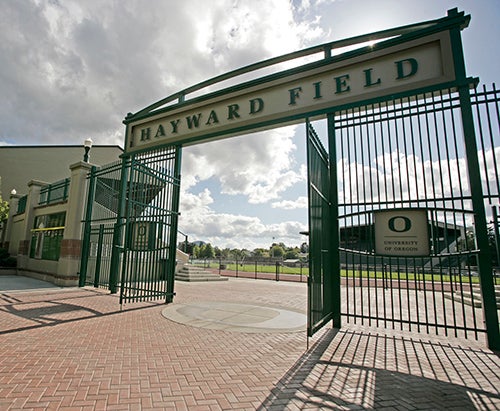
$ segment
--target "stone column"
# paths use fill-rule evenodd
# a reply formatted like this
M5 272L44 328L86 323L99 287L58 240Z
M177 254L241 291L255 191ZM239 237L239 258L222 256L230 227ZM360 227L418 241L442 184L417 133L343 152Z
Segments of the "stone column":
M21 196L17 194L14 189L10 194L9 203L9 209L8 218L5 224L5 228L3 248L7 249L11 254L10 247L11 241L10 241L12 233L12 225L13 217L17 212L19 200ZM15 253L17 255L17 248Z
M92 166L93 165L85 162L78 162L70 166L71 176L66 216L64 233L61 245L56 284L63 286L77 286L81 254L81 248L83 225L82 221L84 217L87 193L87 176Z
M17 265L18 269L28 268L29 251L30 243L34 221L34 208L39 204L41 188L48 183L36 180L31 180L28 184L28 192L23 222L17 247ZM11 248L16 245L11 244ZM10 254L14 256L14 253Z

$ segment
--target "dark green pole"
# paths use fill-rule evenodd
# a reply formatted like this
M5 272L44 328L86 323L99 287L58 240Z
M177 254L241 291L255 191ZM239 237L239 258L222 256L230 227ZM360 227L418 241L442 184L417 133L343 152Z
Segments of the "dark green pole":
M177 239L178 221L179 212L180 194L181 170L182 146L175 146L175 155L173 191L172 198L171 222L169 244L168 270L167 275L167 288L166 303L170 303L173 301L175 276L176 262Z
M84 231L81 258L79 280L79 287L85 286L87 269L88 265L88 261L90 250L91 221L92 217L92 208L94 200L96 183L96 175L95 177L96 170L96 166L92 166L90 173L86 209Z
M497 208L496 206L492 206L493 231L494 237L494 241L497 259L497 266L500 265L500 237L499 224L499 220Z
M459 85L458 89L462 118L462 122L469 175L469 182L471 191L475 230L478 252L477 256L483 305L483 312L486 328L488 347L493 350L500 350L500 336L493 277L492 257L487 232L487 225L484 198L478 156L478 151L471 102L469 86L467 81L460 30L456 28L449 31L452 44L456 77ZM448 16L458 15L457 9L449 10Z
M339 247L339 232L338 209L338 179L336 166L337 162L336 146L334 113L327 114L328 139L329 145L330 185L330 251L329 253L331 261L328 265L331 269L332 281L332 286L331 295L332 301L333 323L334 328L341 329L341 273Z
M102 256L103 243L104 233L104 224L100 224L99 228L98 239L98 248L95 267L94 283L94 287L98 287L99 285L100 275Z
M125 223L126 201L126 197L128 181L128 172L130 160L130 157L122 157L121 182L119 196L120 197L117 215L117 220L115 224L113 236L113 243L111 259L109 289L111 293L116 293L120 268L120 255L122 252L122 247L123 227Z

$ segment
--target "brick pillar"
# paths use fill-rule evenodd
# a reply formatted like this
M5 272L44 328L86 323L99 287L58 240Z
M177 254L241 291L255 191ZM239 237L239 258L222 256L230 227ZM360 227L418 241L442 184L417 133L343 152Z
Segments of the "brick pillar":
M87 191L87 175L93 165L85 162L79 162L70 166L71 176L66 216L64 233L61 245L61 250L58 265L57 279L56 284L64 286L74 286L78 285L78 276L80 264L81 252L81 246L83 226L82 222L85 210Z

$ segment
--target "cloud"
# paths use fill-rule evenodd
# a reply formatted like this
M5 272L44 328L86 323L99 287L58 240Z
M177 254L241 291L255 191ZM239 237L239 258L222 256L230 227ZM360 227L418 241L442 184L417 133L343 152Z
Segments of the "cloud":
M317 25L312 21L295 22L291 6L287 0L264 2L258 7L248 2L230 0L167 2L159 0L149 1L147 7L140 0L128 0L103 3L97 0L73 1L29 0L6 2L0 12L1 31L0 36L0 86L4 97L0 103L0 140L21 143L80 143L84 137L92 137L97 144L123 144L124 126L120 123L128 111L136 111L166 96L198 82L238 67L302 47L309 29Z
M26 0L22 2L5 2L0 11L0 86L4 97L0 102L0 144L80 144L88 136L97 144L123 144L124 127L122 121L127 112L134 112L173 93L204 80L240 67L305 47L323 34L316 18L298 14L288 0L254 3L236 0L189 0L181 2L149 1L147 7L139 0L104 2L95 0L77 1ZM283 192L304 179L303 172L297 170L293 140L294 128L285 128L184 149L182 176L182 205L183 219L188 213L193 232L198 232L198 225L218 219L225 222L219 233L210 224L200 232L228 239L237 232L252 235L280 232L284 235L294 222L274 227L265 226L258 217L227 214L216 215L211 208L217 195L244 196L250 204L262 204L279 200ZM202 186L212 178L218 182L221 193L211 192Z
M390 152L377 157L370 165L363 165L356 162L350 162L346 159L340 160L337 165L337 170L343 170L341 176L339 173L339 202L346 203L365 201L378 202L424 199L460 198L462 194L469 193L469 187L468 180L455 177L467 175L465 158L460 158L456 160L423 160L417 155L407 155L397 150ZM444 184L434 184L433 181L442 181Z
M265 203L277 198L290 187L304 179L303 171L294 171L296 165L293 157L296 147L293 141L295 127L291 126L262 133L256 133L221 141L186 148L184 152L183 177L183 186L186 191L197 184L211 178L216 178L220 183L222 194L246 196L251 204Z
M253 249L259 247L268 247L267 241L274 237L287 244L299 244L301 240L299 232L306 229L304 224L294 221L286 221L273 224L264 224L258 216L252 216L224 213L216 213L211 207L214 201L209 190L205 189L197 195L187 192L183 193L181 197L181 207L180 226L182 231L190 236L191 240L201 239L219 247L242 248Z
M288 210L297 209L306 209L308 206L308 198L304 196L300 196L302 197L297 198L297 200L285 200L277 202L273 202L271 205L272 208L276 208Z

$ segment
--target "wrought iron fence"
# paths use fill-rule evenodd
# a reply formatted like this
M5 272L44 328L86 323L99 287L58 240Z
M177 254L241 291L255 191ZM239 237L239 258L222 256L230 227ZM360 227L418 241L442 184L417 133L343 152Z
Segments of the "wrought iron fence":
M476 246L472 204L460 117L460 102L458 94L450 90L439 94L427 94L417 99L409 98L357 107L336 113L336 125L339 183L339 211L342 272L343 316L350 322L404 329L433 331L439 334L476 337L485 331L476 257L479 251ZM428 216L431 245L430 257L403 257L375 255L373 212L378 210L403 209L416 208L425 210ZM499 205L499 178L498 167L500 156L499 92L494 85L492 90L477 89L471 94L474 109L486 213L495 224L494 209ZM493 247L498 247L498 229L491 242Z
M307 261L294 260L285 260L281 258L216 258L214 259L191 259L191 264L219 274L223 276L242 278L259 279L281 281L306 282L309 274L309 265Z
M80 270L80 285L91 285L95 287L110 288L111 257L113 245L113 239L117 217L119 198L119 190L122 173L122 163L120 161L111 163L100 168L93 167L88 175L89 185L89 190L86 209L86 216L84 222L84 234L82 250L82 258Z
M67 200L69 192L70 179L66 177L66 179L41 187L40 194L39 205L45 205L52 204L56 202L63 201Z
M22 214L25 212L27 203L28 196L27 195L23 195L25 196L20 197L18 202L17 209L17 214Z

